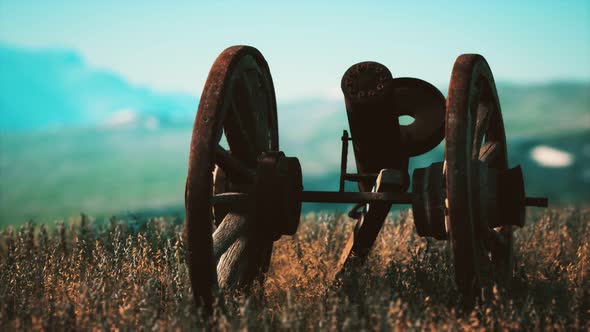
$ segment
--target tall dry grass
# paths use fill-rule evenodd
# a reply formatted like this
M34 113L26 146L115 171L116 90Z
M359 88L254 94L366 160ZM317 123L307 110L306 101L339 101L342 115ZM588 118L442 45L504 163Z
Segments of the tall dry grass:
M462 312L453 278L450 254L446 243L418 237L415 233L411 214L405 211L387 220L367 264L347 272L339 283L333 284L334 266L351 231L352 221L346 217L322 214L305 216L295 237L278 240L264 287L258 286L248 298L243 294L227 294L216 304L213 328L221 330L436 330L481 329L500 330L533 329L588 330L590 313L590 209L568 208L548 211L529 217L527 227L516 232L515 250L517 261L514 282L508 294L496 292L494 297L471 313ZM185 258L186 245L180 220L158 218L143 222L114 219L101 225L89 222L83 217L49 228L30 223L16 229L9 227L2 230L0 242L0 330L29 329L67 330L74 329L110 330L114 329L131 330L190 329L206 327L193 307Z

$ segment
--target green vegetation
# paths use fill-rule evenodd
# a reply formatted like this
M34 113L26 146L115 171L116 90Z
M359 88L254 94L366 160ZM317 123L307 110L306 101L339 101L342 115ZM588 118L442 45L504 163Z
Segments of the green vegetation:
M340 215L309 214L304 217L296 236L283 238L276 243L271 265L264 286L257 286L251 295L230 294L216 304L213 327L220 330L406 330L456 330L467 329L490 330L589 330L590 321L590 208L554 210L533 210L526 227L516 231L515 253L517 258L513 285L507 294L498 290L494 298L471 313L462 312L453 279L449 251L446 243L418 237L415 232L411 214L405 211L388 219L365 266L347 273L336 287L332 287L333 268L351 231L353 221ZM97 225L81 217L65 225L61 223L53 230L31 224L3 228L0 240L0 330L30 329L65 330L93 329L100 330L186 329L204 326L193 306L186 263L186 246L181 220L158 217L144 222L112 219L109 223Z
M179 130L171 128L152 131L143 129L121 130L74 130L0 135L0 225L20 224L30 219L40 222L52 222L57 219L85 212L95 216L107 217L127 211L164 208L174 205L182 206L190 139L190 129Z
M83 212L102 218L129 213L155 216L173 214L183 216L183 200L193 113L189 117L173 122L160 117L160 128L148 129L140 126L94 129L56 129L33 132L0 130L0 225L21 224L29 220L46 223ZM508 139L509 162L511 166L522 164L528 193L534 196L548 196L552 205L590 202L590 92L590 83L557 82L547 84L525 85L498 84ZM311 190L336 190L338 186L338 172L340 168L340 135L348 126L343 102L339 100L311 99L279 105L280 148L289 155L298 157L302 163L305 188ZM569 167L553 168L542 167L530 158L531 149L543 144L573 155L574 162ZM412 159L411 166L424 167L443 159L444 149L443 145L426 155ZM334 206L308 205L307 210L333 209ZM349 156L349 169L354 171L354 160L351 149Z

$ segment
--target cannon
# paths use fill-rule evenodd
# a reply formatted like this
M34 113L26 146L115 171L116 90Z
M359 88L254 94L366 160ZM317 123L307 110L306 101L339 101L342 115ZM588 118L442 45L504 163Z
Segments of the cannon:
M341 84L350 131L343 130L339 191L303 191L302 170L297 158L287 156L280 150L275 93L268 64L257 49L247 46L232 46L223 51L214 62L202 93L192 133L185 193L186 226L189 249L188 262L192 288L197 305L209 312L214 301L214 289L245 289L257 281L262 281L269 266L274 242L282 236L295 234L299 223L302 202L334 202L355 204L349 215L356 220L355 229L335 269L342 270L351 262L364 262L393 204L411 205L418 235L450 242L456 283L465 303L472 303L494 285L505 286L509 284L513 270L513 228L525 226L525 206L547 207L547 198L526 197L521 167L508 168L506 141L501 109L492 72L483 56L475 54L464 54L458 57L453 67L447 99L434 85L416 78L394 78L385 65L374 62L364 62L353 65L344 73ZM414 171L410 179L408 170L409 158L429 152L445 139L445 160ZM348 144L353 148L357 173L347 173ZM357 181L359 192L345 192L345 181ZM415 119L410 125L401 125L398 118L407 114ZM228 149L221 146L222 139L226 141Z

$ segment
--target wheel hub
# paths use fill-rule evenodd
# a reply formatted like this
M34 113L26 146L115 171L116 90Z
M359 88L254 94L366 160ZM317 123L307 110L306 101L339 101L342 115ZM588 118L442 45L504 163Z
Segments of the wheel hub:
M448 239L448 236L445 225L445 196L444 189L443 166L442 162L432 164L426 168L419 168L415 169L412 179L412 191L415 196L412 203L412 208L416 230L419 236L429 236L437 239L444 240Z
M296 232L299 222L301 207L300 194L303 189L301 167L297 158L291 157L286 157L282 151L276 152L267 152L259 157L257 169L251 196L254 200L252 206L257 217L272 234L276 240L282 235L292 235Z

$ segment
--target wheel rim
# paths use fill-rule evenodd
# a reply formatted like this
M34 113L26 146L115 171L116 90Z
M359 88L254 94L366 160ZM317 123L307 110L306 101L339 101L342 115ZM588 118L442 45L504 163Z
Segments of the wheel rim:
M189 268L194 297L197 305L210 308L213 302L212 293L218 283L217 272L221 266L222 286L245 286L257 277L259 270L267 269L272 251L272 239L246 228L221 257L214 250L211 196L213 192L214 182L213 172L219 162L218 145L224 133L227 140L231 159L236 161L248 172L253 172L259 155L264 152L278 150L278 129L274 89L268 65L258 50L247 46L234 46L223 51L212 66L202 94L195 120L191 142L185 197L186 221L189 246ZM246 178L237 176L217 167L216 175L226 183L222 187L219 183L215 185L215 193L222 193L225 186L240 191L247 191L251 184ZM216 235L231 222L242 229L251 215L246 211L241 210L223 214L224 221L216 221L221 226L216 231ZM244 265L239 262L238 256L251 258ZM216 270L216 258L220 260ZM238 255L231 258L232 253Z
M506 226L493 229L488 228L489 219L498 217L489 213L487 189L481 182L481 165L498 171L507 170L507 155L505 133L499 101L492 73L485 59L481 55L467 54L459 57L456 61L452 73L447 101L445 160L446 165L445 172L447 191L447 226L450 236L454 265L456 282L468 305L481 294L480 290L489 288L494 282L501 286L506 286L510 281L512 270L512 226Z

